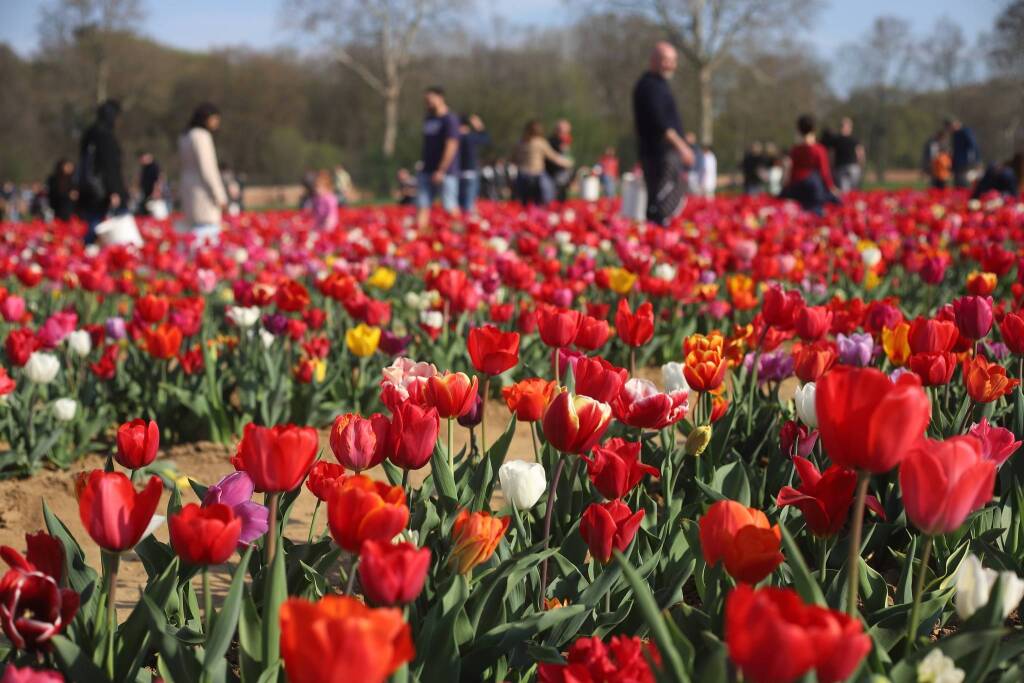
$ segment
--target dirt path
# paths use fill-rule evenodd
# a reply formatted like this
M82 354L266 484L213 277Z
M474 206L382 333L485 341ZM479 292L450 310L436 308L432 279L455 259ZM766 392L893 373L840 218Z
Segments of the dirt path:
M52 511L66 524L85 551L89 565L100 570L99 548L89 539L80 521L74 489L74 478L77 473L103 467L104 458L98 454L81 459L67 471L44 471L28 479L0 481L0 545L9 545L21 551L25 548L24 533L43 530L42 501L46 501ZM171 447L159 453L158 462L171 463L179 473L205 485L214 483L233 470L230 460L234 448L206 442ZM124 617L133 606L139 589L146 582L146 573L136 555L129 552L123 558L119 575L119 596L125 596L118 606ZM308 490L304 490L293 507L285 533L288 538L301 541L306 539L316 500ZM509 415L506 405L493 400L488 405L487 440L493 443L506 427ZM508 457L515 459L532 459L532 447L529 430L525 425L518 423ZM457 447L461 448L468 440L469 430L457 426L455 433ZM183 502L199 502L187 483L181 490ZM413 483L418 485L430 471L425 468L411 474ZM322 432L321 439L326 458L333 460L327 440L327 432ZM226 575L214 576L213 586L226 588ZM375 479L386 480L382 468L376 468L368 473ZM156 531L157 538L166 542L168 533L166 524ZM165 513L169 492L165 491L157 513ZM317 527L324 528L325 515L320 513Z

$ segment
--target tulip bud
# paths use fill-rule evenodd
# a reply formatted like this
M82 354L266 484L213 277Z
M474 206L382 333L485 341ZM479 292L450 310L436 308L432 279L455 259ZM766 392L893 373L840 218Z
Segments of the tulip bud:
M996 572L995 570L984 568L975 554L969 554L959 568L956 578L956 587L955 608L961 620L967 620L979 609L988 603L992 589L997 579L1001 579L1003 586L1002 608L1004 620L1013 611L1024 596L1024 581L1015 573L1011 571Z
M54 401L53 408L55 418L61 422L68 422L74 419L77 408L77 404L76 400L69 398L62 398Z
M153 462L156 456L159 446L159 428L156 422L151 420L147 422L141 419L136 419L120 425L117 431L117 451L115 458L119 464L130 469L139 469Z
M77 356L82 357L87 356L90 352L92 348L92 342L90 334L85 330L77 330L70 333L67 338L68 346Z
M510 460L501 466L498 473L501 489L517 510L526 510L533 507L547 488L546 474L543 465L519 460Z
M702 425L695 428L688 436L685 443L685 451L687 455L696 457L702 454L710 442L712 435L712 429L710 425Z
M812 429L817 428L818 424L815 403L816 386L814 382L808 382L794 392L795 407L797 415L802 422Z
M477 565L487 561L493 554L509 525L511 518L507 516L502 518L495 517L485 512L471 512L463 508L457 516L451 531L453 545L449 562L458 573L467 574Z

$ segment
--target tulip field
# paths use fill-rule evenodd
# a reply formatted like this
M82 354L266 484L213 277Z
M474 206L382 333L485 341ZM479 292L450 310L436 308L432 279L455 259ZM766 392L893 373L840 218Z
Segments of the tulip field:
M143 246L83 247L81 223L4 225L0 247L0 477L21 482L55 476L69 484L31 501L40 521L0 550L7 567L0 582L1 681L332 683L420 682L1013 683L1024 681L1024 456L1017 454L1024 428L1024 202L910 190L851 194L820 218L768 197L695 198L666 229L627 221L608 200L543 209L484 202L477 217L453 224L440 213L419 233L410 208L344 208L337 228L322 232L301 212L246 213L232 219L216 245L194 244L169 221L142 220ZM210 442L228 446L213 477L190 472L187 457L168 465L168 449ZM67 495L77 515L53 511Z

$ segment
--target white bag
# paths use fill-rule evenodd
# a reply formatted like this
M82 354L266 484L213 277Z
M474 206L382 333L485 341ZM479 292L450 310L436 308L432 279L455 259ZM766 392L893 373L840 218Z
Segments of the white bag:
M598 200L600 196L600 181L598 177L594 175L588 175L581 180L581 196L584 201L590 202L594 202Z
M129 245L142 246L143 240L133 217L129 214L121 214L107 219L96 226L96 235L100 245Z
M146 208L150 215L157 220L165 220L169 215L169 210L167 202L162 199L151 199L146 204Z
M622 178L622 201L620 213L624 217L636 221L644 221L646 217L647 199L646 187L642 178L630 173L625 173Z

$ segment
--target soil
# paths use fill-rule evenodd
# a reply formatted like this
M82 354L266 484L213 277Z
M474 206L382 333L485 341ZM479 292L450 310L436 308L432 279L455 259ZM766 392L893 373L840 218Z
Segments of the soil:
M26 479L0 481L0 545L9 545L21 551L25 549L25 534L44 529L42 503L44 499L53 513L62 520L84 549L88 563L99 571L100 563L99 549L88 537L80 520L74 486L76 473L104 467L105 455L90 455L76 462L70 469L59 471L48 470ZM233 471L230 460L234 447L208 442L177 445L161 451L155 464L162 464L204 485L211 484ZM118 608L123 618L133 608L139 588L145 584L147 576L141 563L131 551L123 556L119 571ZM285 532L286 537L298 541L306 540L316 501L311 493L304 491L294 505ZM487 439L492 444L508 425L509 413L504 403L491 400L487 412ZM525 424L518 423L508 456L514 459L534 459L530 432ZM226 590L228 579L225 566L211 575L214 590ZM183 503L199 501L183 477L179 482ZM458 426L455 430L456 447L461 449L469 439L469 430ZM417 486L428 475L429 468L411 472L411 481ZM322 431L321 442L325 458L333 460L328 443L328 431ZM166 542L169 536L165 523L155 533L159 540ZM373 478L384 481L386 477L381 467L366 473ZM158 514L165 514L169 492L165 490ZM318 529L323 529L327 521L322 511L318 518ZM480 438L477 428L476 439Z

